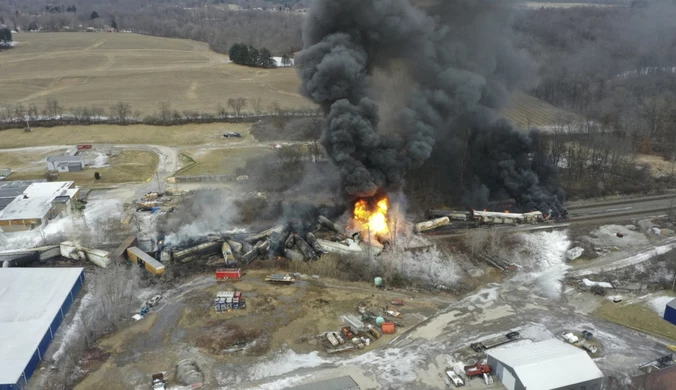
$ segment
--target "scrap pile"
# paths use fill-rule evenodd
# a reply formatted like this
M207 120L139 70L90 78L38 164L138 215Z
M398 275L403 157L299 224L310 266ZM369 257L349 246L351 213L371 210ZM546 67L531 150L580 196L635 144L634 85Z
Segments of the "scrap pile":
M149 192L143 196L143 198L136 202L136 212L148 212L155 213L162 210L167 211L172 211L173 198L168 196L169 194L154 192Z
M382 315L377 314L366 306L360 305L357 309L361 316L351 315L346 315L342 316L343 324L339 332L327 332L319 337L327 353L335 353L364 348L372 342L377 340L384 334L394 334L396 327L403 327L404 325L393 320L402 317L401 313L388 307L382 308ZM402 301L396 299L396 304L401 305ZM390 317L389 321L384 317Z

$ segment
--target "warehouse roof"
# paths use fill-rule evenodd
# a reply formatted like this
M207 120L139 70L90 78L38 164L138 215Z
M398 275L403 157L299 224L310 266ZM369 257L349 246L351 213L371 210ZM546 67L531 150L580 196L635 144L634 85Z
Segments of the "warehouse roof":
M569 385L603 377L603 374L585 351L556 339L552 339L517 347L501 349L487 352L492 357L508 366L512 367L525 388L532 390L543 390L564 387Z
M1 211L16 198L16 197L22 193L32 184L40 182L44 182L44 180L38 181L32 181L8 181L0 183L0 211Z
M41 219L48 213L51 208L51 203L56 197L68 195L70 187L75 183L70 181L67 182L52 182L34 183L29 186L10 203L5 208L0 214L0 219L5 220L28 219Z
M47 162L68 162L79 161L77 162L83 161L83 157L81 156L51 156L47 157Z
M83 268L5 268L0 271L0 384L16 383L24 370L76 282L82 273Z
M336 378L327 380L289 388L286 390L348 390L359 389L358 384L353 380L351 376L344 376Z

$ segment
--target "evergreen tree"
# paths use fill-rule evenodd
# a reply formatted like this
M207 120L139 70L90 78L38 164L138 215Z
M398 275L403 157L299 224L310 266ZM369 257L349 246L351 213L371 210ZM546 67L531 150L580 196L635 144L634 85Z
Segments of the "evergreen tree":
M92 11L92 13L90 15L90 20L92 20L96 19L100 17L98 13L96 11Z
M5 27L4 28L0 28L0 44L7 46L12 43L12 34L10 29Z
M276 65L271 53L267 48L262 48L259 53L257 66L259 67L266 68L274 68Z
M118 28L118 24L117 24L115 19L114 16L111 20L111 27L115 30L119 29Z

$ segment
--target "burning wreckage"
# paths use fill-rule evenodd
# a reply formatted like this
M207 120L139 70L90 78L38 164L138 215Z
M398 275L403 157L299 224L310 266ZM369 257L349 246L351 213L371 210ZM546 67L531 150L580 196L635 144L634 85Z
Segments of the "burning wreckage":
M233 233L211 234L203 238L199 244L184 248L172 248L168 246L162 249L161 258L164 261L188 262L199 256L221 252L228 267L246 266L258 258L267 258L271 256L281 256L293 261L316 261L324 254L329 253L347 255L378 255L391 240L391 233L388 218L389 198L385 195L367 200L359 200L355 203L352 217L347 226L343 227L320 214L310 228L303 231L296 230L293 224L281 224L257 233Z
M302 228L293 223L281 224L256 233L212 233L185 246L161 248L161 261L189 262L199 256L221 253L228 268L245 266L257 259L276 257L283 257L293 261L316 261L324 254L352 255L369 257L378 255L389 245L393 243L397 234L426 233L445 226L464 227L499 224L508 225L535 224L552 221L548 215L538 211L522 213L511 212L431 210L428 214L431 220L413 224L390 209L390 199L386 194L380 194L375 196L356 200L347 223L343 226L322 215Z

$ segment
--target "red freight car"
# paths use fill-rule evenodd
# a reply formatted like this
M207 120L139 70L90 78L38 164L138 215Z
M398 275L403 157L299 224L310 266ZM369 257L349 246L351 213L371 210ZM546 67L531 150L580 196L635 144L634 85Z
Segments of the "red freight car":
M218 280L231 279L240 279L241 277L241 269L217 269L215 273L216 275L216 279Z

